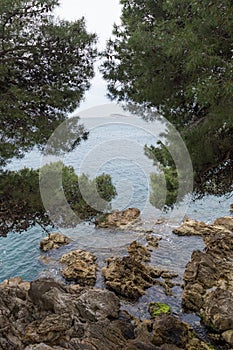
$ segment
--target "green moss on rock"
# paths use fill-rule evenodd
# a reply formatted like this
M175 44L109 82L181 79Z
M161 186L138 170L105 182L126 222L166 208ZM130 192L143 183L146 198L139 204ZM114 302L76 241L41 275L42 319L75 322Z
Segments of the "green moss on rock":
M170 306L166 304L158 302L151 302L148 309L150 314L152 318L154 318L159 315L164 313L166 314L170 314Z

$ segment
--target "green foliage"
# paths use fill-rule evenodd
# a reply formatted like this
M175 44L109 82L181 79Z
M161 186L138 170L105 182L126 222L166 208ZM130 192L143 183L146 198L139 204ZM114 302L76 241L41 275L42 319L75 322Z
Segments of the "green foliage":
M108 41L106 50L103 54L105 60L102 66L103 77L108 81L109 98L133 105L154 109L177 127L185 141L193 162L195 173L195 188L197 193L204 193L223 194L233 190L232 180L233 162L233 72L232 49L233 23L233 3L229 0L223 2L219 0L210 1L166 0L121 0L122 8L121 26L114 26L112 39Z
M45 210L49 207L53 214L52 219L60 225L64 222L69 222L71 227L74 223L65 216L70 214L64 205L61 188L64 192L65 198L69 206L80 219L89 219L101 212L110 208L110 202L116 194L115 188L112 184L110 175L103 174L92 180L83 174L79 177L76 175L73 168L69 166L65 166L60 162L55 162L44 166L40 171L26 168L18 171L5 171L0 173L0 219L0 235L5 235L11 231L16 231L21 232L35 224L39 224L44 227L52 224L50 217L50 212ZM47 191L49 203L47 202L46 209L40 195L39 179L42 187ZM87 190L90 198L94 198L96 202L85 202L86 195L85 190ZM61 183L59 183L59 172L61 175ZM101 206L97 204L101 201ZM82 191L79 190L82 186Z
M149 312L152 318L156 318L155 317L164 313L166 314L170 314L170 306L166 304L158 302L151 302L149 305Z
M97 36L87 33L83 18L74 22L62 21L54 18L52 12L58 4L58 0L1 0L0 13L0 94L1 142L0 149L1 153L0 164L4 164L13 157L22 157L24 153L36 145L41 146L45 144L52 131L78 106L83 97L85 92L90 86L90 79L94 76L93 64L96 54L95 44ZM79 142L82 136L87 137L82 126L77 137Z
M172 207L176 201L178 193L179 183L178 175L175 164L171 155L166 147L159 140L158 145L159 147L150 146L150 147L145 146L145 154L151 159L153 159L155 165L157 165L159 172L157 173L152 173L150 176L151 184L150 203L154 206L159 209L166 209Z

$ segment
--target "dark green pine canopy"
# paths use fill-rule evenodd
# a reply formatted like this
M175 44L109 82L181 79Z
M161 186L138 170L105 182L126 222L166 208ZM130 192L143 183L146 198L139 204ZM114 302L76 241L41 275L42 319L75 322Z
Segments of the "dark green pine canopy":
M109 95L111 99L132 104L137 111L137 106L155 109L172 123L180 132L189 150L194 167L195 187L197 193L225 194L233 190L233 60L233 2L229 0L191 0L121 0L122 8L121 26L114 26L113 37L108 41L106 50L103 54L105 59L101 69L108 84Z

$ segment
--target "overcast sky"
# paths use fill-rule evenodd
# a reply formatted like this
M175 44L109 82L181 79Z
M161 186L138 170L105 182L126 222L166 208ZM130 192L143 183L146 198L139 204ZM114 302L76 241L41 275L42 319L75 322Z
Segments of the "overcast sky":
M99 1L91 0L60 0L60 7L56 11L56 15L67 20L76 20L83 16L86 18L87 31L97 33L99 40L98 47L102 50L105 46L105 42L111 35L113 23L119 24L120 22L121 7L118 0L97 0ZM105 97L106 93L106 83L101 77L100 73L96 72L96 77L92 81L92 86L85 96L85 102L82 102L78 111L106 103L110 101Z

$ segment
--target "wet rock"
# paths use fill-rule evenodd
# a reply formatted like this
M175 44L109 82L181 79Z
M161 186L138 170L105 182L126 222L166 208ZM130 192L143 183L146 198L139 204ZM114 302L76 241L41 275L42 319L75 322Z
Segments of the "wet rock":
M186 310L195 311L201 316L204 323L211 329L221 334L225 333L228 337L221 337L227 341L230 339L229 335L233 329L233 246L232 217L218 218L209 228L213 231L203 237L206 247L203 252L198 251L194 251L192 255L191 260L187 265L183 276L184 282L184 289L182 297L182 301L183 305Z
M62 276L69 281L74 281L82 285L94 285L96 281L96 275L97 269L96 260L96 256L91 253L87 251L81 250L76 250L65 254L61 257L60 261L63 266L61 272Z
M49 235L40 242L40 249L45 252L52 249L57 249L61 247L62 246L69 244L71 241L72 240L65 236L60 233L50 233Z
M128 225L130 225L134 223L140 216L140 210L136 208L128 208L128 209L121 211L116 210L108 214L103 215L98 218L95 223L97 227L104 228L128 228Z

